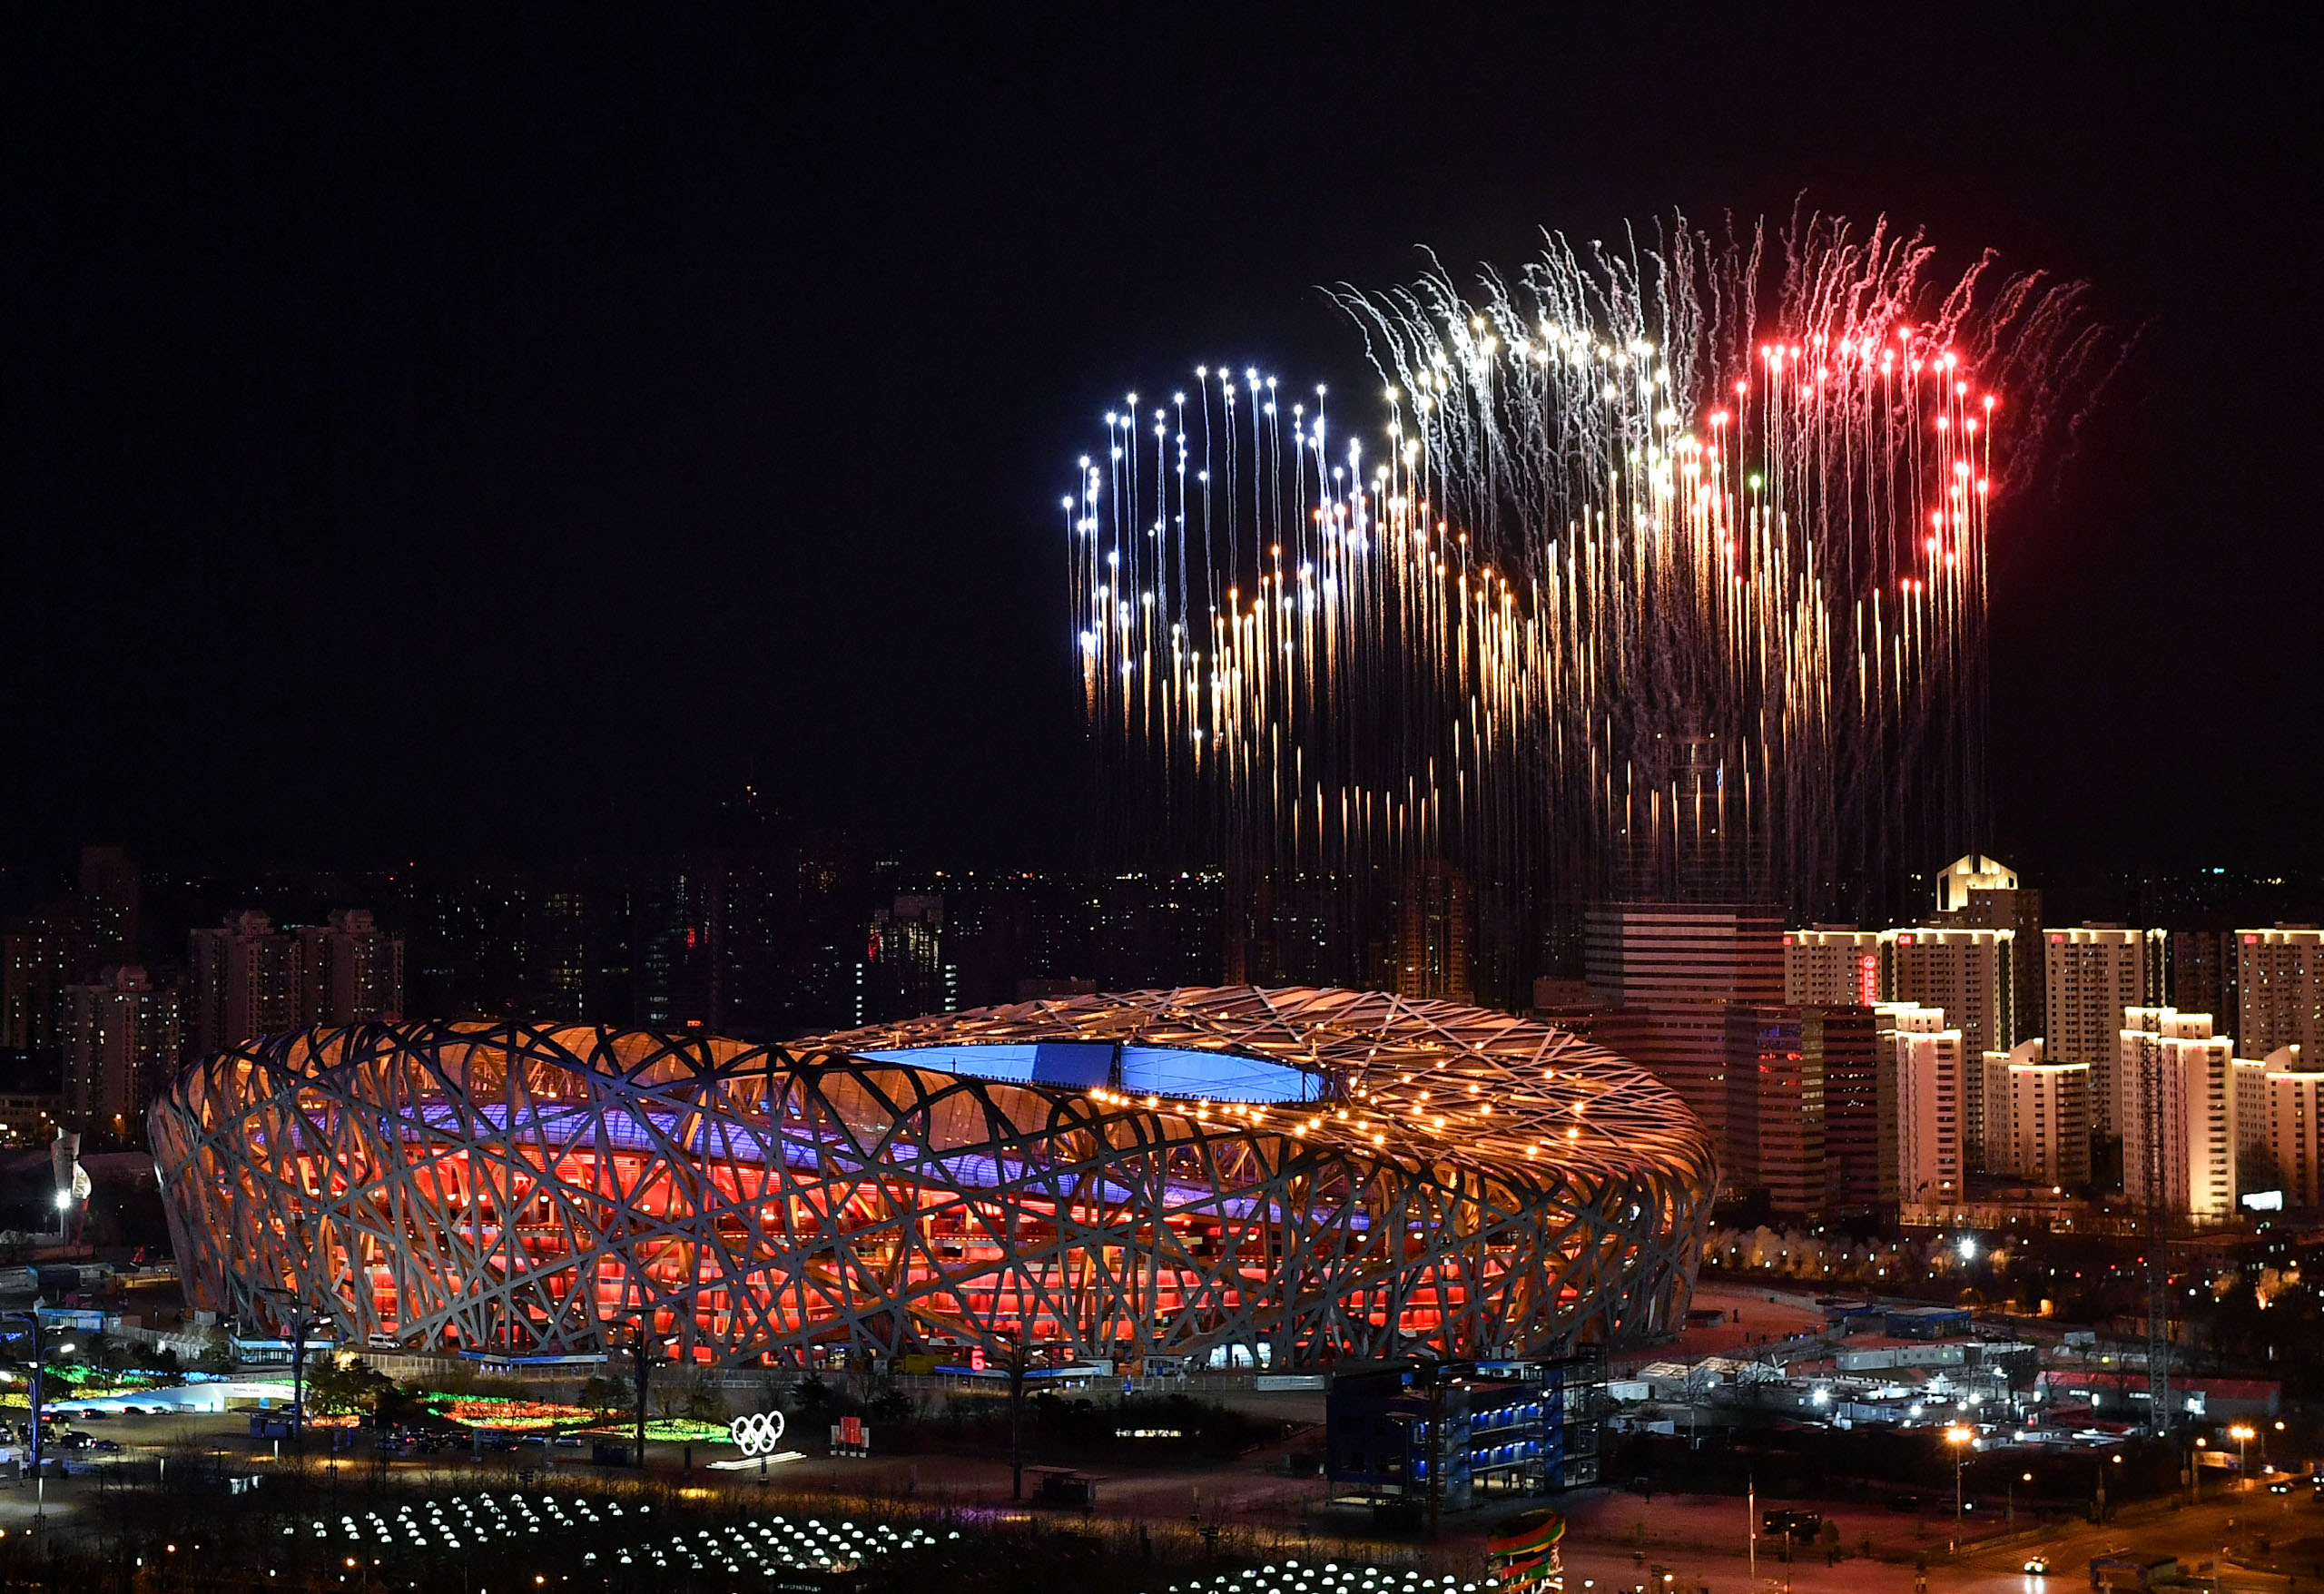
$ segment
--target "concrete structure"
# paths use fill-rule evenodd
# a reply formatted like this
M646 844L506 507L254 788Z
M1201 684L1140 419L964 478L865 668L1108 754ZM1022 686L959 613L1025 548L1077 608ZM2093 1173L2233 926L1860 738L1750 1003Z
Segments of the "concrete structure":
M2134 1196L2144 1189L2152 1159L2160 1158L2164 1193L2173 1210L2201 1218L2227 1217L2236 1209L2236 1156L2240 1148L2232 1041L2214 1034L2211 1016L2150 1007L2127 1009L2118 1040L2115 1117L2122 1142L2124 1189ZM2160 1094L2160 1146L2149 1136L2145 1073L2151 1057Z
M404 1015L404 942L379 930L369 910L334 910L325 926L299 928L300 994L297 1019L300 1027L399 1021Z
M2045 972L2043 960L2043 899L2040 890L2017 885L2015 873L1988 859L1965 858L1956 861L1940 881L1940 905L1930 922L1941 928L2008 930L2014 932L2012 958L2014 995L2021 1038L2045 1012Z
M2234 1063L2237 1101L2239 1196L2273 1186L2280 1188L2287 1208L2310 1212L2324 1209L2324 1072L2302 1066L2303 1048L2286 1046L2258 1060L2237 1058ZM2273 1180L2247 1178L2254 1160L2273 1176Z
M1785 969L1780 914L1773 908L1748 906L1616 902L1590 907L1585 917L1585 975L1592 1001L1610 1007L1640 1008L1676 1002L1712 1001L1777 1002L1783 999Z
M1963 1193L1963 1125L1966 1113L1963 1078L1967 1053L1961 1029L1947 1026L1943 1009L1907 1004L1884 1004L1876 1011L1894 1049L1896 1104L1896 1178L1898 1201L1914 1205L1937 1205L1957 1201Z
M1457 871L1441 867L1423 871L1410 881L1398 906L1396 992L1401 996L1468 1002L1471 997L1469 915L1469 893L1465 881Z
M1873 1011L1869 1006L1738 1005L1727 1007L1727 1181L1738 1194L1765 1190L1775 1211L1788 1214L1876 1210L1893 1184L1893 1135L1885 1142L1881 1131L1881 1068Z
M123 1133L133 1132L150 1098L177 1066L182 1046L180 995L174 989L154 989L143 967L108 965L94 981L69 986L62 1081L62 1116L69 1122Z
M191 932L192 1006L191 1045L195 1054L207 1057L242 1041L298 1028L302 983L303 948L295 937L274 930L269 914L247 910L228 916L222 927Z
M2060 1186L2082 1185L2089 1179L2093 1073L2090 1064L2056 1062L2046 1058L2043 1039L2036 1037L2004 1053L1989 1051L1983 1056L1987 1166L1989 1172Z
M1967 1059L1975 1059L1987 1050L2008 1050L2017 1040L2014 991L2014 932L2008 930L1974 930L1915 927L1884 932L1890 957L1886 998L1896 1002L1942 1009L1951 1026L1961 1032ZM1972 1067L1964 1080L1963 1156L1967 1169L1983 1167L1983 1072Z
M2266 930L2237 930L2238 1039L2246 1056L2261 1058L2283 1046L2301 1046L2309 1056L2324 1055L2324 930L2301 926L2280 925Z
M2086 925L2079 929L2053 929L2043 931L2046 1060L2052 1063L2090 1065L2098 1127L2113 1134L2114 1074L2123 1011L2161 999L2149 976L2160 956L2163 932Z
M1667 1002L1646 1008L1596 1009L1589 1029L1591 1040L1648 1072L1684 1098L1712 1135L1724 1179L1732 1156L1726 1140L1728 1102L1727 1077L1727 1003L1719 1001Z
M1881 932L1833 926L1818 926L1810 930L1788 931L1782 937L1785 980L1784 999L1787 1003L1822 1006L1870 1005L1887 999L1885 986L1885 950Z
M1969 906L1972 893L1977 890L2017 890L2019 879L2015 871L1992 859L1972 854L1955 861L1937 878L1937 911L1956 912Z
M89 930L94 959L104 964L131 967L140 962L142 938L141 883L137 868L121 847L112 846L84 847L79 862L78 901L81 918Z

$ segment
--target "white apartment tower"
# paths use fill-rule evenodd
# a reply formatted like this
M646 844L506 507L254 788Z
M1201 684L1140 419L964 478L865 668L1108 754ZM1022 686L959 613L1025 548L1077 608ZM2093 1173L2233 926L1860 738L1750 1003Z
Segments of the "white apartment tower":
M2247 1056L2260 1058L2286 1046L2300 1046L2310 1058L2324 1054L2324 930L2280 925L2270 930L2246 930L2236 931L2239 1003L2237 1038Z
M1819 1006L1873 1005L1885 999L1883 938L1877 931L1821 927L1787 932L1783 936L1784 999L1788 1004Z
M2050 1062L2087 1064L2091 1068L2098 1127L2113 1133L2114 1072L2124 1011L2160 999L2163 993L2149 989L2150 942L2166 932L2088 926L2077 930L2055 929L2044 931L2044 969L2046 997L2045 1059Z
M1988 1171L2054 1186L2079 1185L2088 1180L2093 1070L2087 1063L2060 1063L2047 1059L2043 1040L2036 1037L2008 1051L1984 1053L1985 1136Z
M1896 1100L1896 1137L1898 1199L1906 1205L1943 1205L1957 1201L1963 1193L1964 1065L1966 1054L1961 1029L1947 1027L1942 1009L1908 1004L1883 1004L1876 1010L1882 1030L1893 1034Z
M2225 1217L2235 1212L2239 1091L2230 1038L2212 1034L2212 1018L2166 1008L2140 1007L2126 1009L2118 1042L2114 1120L2122 1141L2125 1191L2135 1196L2145 1188L2149 1170L2159 1156L2165 1197L2172 1210L2198 1217ZM2160 1145L2148 1129L2147 1067L2151 1060L2159 1095Z
M1909 928L1883 932L1888 950L1888 982L1885 994L1896 1002L1941 1009L1952 1027L1960 1030L1966 1059L1976 1060L1986 1051L2005 1051L2015 1044L2013 964L2015 931L2008 929ZM1968 1168L1983 1167L1983 1070L1971 1067L1964 1080L1963 1156Z

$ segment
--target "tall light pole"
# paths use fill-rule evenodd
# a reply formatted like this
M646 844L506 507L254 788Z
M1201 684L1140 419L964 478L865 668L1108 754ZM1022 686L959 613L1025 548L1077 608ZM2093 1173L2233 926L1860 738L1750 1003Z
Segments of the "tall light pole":
M28 1333L32 1343L31 1367L29 1383L30 1445L35 1481L36 1499L35 1521L44 1521L44 1473L43 1470L42 1400L44 1366L47 1350L44 1327L35 1308L33 1312L0 1314L0 1322L26 1324L23 1330L0 1330L0 1333ZM60 1353L69 1353L74 1347L69 1343L56 1347Z
M1963 1469L1975 1436L1974 1430L1965 1425L1955 1424L1945 1431L1945 1439L1954 1449L1955 1456L1955 1525L1951 1548L1952 1553L1957 1554L1963 1532L1964 1515Z
M290 1291L262 1288L255 1293L262 1296L276 1297L291 1302L293 1307L290 1330L293 1352L293 1441L301 1439L307 1424L307 1412L304 1402L304 1371L309 1333L315 1328L333 1326L332 1320L310 1314L296 1295ZM297 1447L302 1454L303 1443Z
M2248 1475L2248 1443L2255 1435L2255 1431L2250 1424L2239 1423L2230 1427L2230 1435L2237 1441L2239 1446L2238 1489L2244 1487Z

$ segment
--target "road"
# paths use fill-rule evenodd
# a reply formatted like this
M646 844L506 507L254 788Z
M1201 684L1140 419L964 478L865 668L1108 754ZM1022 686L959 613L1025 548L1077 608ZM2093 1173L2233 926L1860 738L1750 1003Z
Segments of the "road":
M1945 1556L1945 1529L1935 1522L1927 1545L1926 1594L2073 1594L2088 1587L2088 1561L2102 1553L2177 1557L2188 1570L2210 1561L2255 1587L2324 1591L2324 1510L2305 1496L2273 1497L2256 1490L2176 1510L2143 1504L2102 1526L2076 1521L2024 1530L1991 1548L1972 1548L1955 1562ZM1657 1566L1670 1572L1669 1594L1751 1594L1745 1540L1746 1505L1732 1497L1666 1496L1643 1503L1635 1497L1611 1494L1573 1504L1574 1527L1563 1549L1569 1594L1618 1594L1651 1581ZM1782 1564L1770 1540L1760 1542L1758 1594L1916 1594L1919 1576L1910 1537L1876 1513L1843 1509L1837 1512L1845 1544L1856 1548L1865 1530L1874 1531L1876 1557L1853 1556L1827 1568L1820 1552L1802 1548L1792 1565ZM1622 1542L1640 1520L1659 1544L1635 1550ZM2048 1556L2053 1569L2046 1577L2025 1574L2023 1562L2036 1554ZM1817 1509L1814 1501L1785 1501L1785 1508ZM2271 1568L2292 1575L2270 1578Z

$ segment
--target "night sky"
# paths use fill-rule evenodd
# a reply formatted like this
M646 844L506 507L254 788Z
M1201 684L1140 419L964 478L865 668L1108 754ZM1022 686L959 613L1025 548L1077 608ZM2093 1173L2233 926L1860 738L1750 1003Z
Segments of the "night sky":
M1981 248L2094 283L2101 314L2137 342L2075 455L1999 515L1994 732L2002 851L2030 873L2219 861L2306 868L2319 862L2318 196L2324 141L2303 47L2263 31L2225 37L2197 10L2123 9L2055 25L1948 8L1663 15L1615 7L1535 7L1523 25L1428 7L1262 23L1240 9L1118 8L1119 29L883 17L842 38L803 7L771 7L756 30L678 32L651 6L624 23L346 20L318 7L219 34L171 13L13 12L0 32L4 423L0 423L0 859L61 863L82 841L121 840L149 856L362 861L649 843L678 833L748 781L783 805L938 864L1070 863L1085 803L1057 503L1108 404L1219 360L1369 391L1358 340L1315 290L1407 279L1430 244L1451 264L1521 261L1544 224L1586 240L1678 208L1699 221L1814 206L1925 227L1957 267Z

